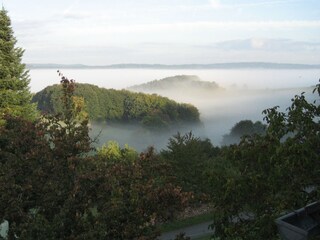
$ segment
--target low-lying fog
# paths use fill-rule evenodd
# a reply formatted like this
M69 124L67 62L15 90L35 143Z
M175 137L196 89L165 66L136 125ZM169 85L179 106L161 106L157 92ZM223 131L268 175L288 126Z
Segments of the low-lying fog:
M293 89L263 90L229 90L227 89L223 92L218 92L211 97L206 96L202 98L189 95L189 96L174 94L162 94L177 101L193 103L199 109L201 119L203 126L191 126L165 132L164 131L154 132L135 126L114 125L111 127L106 127L102 125L92 125L94 136L101 130L100 144L110 140L115 140L122 144L129 143L129 145L137 149L142 150L151 145L155 146L158 149L164 148L168 142L168 138L175 134L178 130L182 133L192 130L195 135L204 138L209 138L214 145L220 145L223 135L229 133L230 129L239 121L248 119L254 121L263 121L262 110L275 106L280 106L281 110L285 111L290 104L290 100L294 95L299 94L303 91L307 92L306 96L310 99L314 99L311 93L313 88L297 88Z
M204 81L213 81L225 89L208 93L209 92L196 92L191 89L178 90L159 92L157 93L180 102L192 103L199 109L201 120L204 126L198 127L191 126L184 129L175 129L169 132L151 132L138 126L129 126L117 125L107 126L100 124L92 124L92 136L96 136L101 131L99 142L100 145L110 140L117 140L122 146L126 143L140 151L151 145L155 146L159 150L165 147L169 138L179 130L181 132L187 132L191 130L198 136L210 139L214 145L219 145L223 135L228 133L234 124L242 120L248 119L254 121L258 120L263 121L262 111L267 108L279 105L283 111L289 106L291 97L302 92L306 92L307 98L312 99L316 98L311 93L314 85L318 83L319 75L320 71L314 70L274 70L270 69L266 70L261 69L257 70L231 70L227 69L223 70L161 70L139 69L92 69L88 70L70 69L65 69L63 72L65 76L76 79L77 82L84 82L94 84L101 87L109 88L122 89L134 85L148 82L157 79L178 75L197 75ZM42 90L45 86L60 82L55 71L51 69L31 70L31 90L34 92Z
M210 96L203 94L204 98L187 98L184 96L176 94L171 96L167 95L168 97L185 102L189 102L197 106L201 114L201 119L204 124L204 137L208 137L215 145L219 145L224 134L229 133L230 129L238 122L242 120L263 121L262 110L279 105L281 111L285 111L291 102L291 98L300 93L305 91L308 99L314 99L311 93L314 88L308 87L310 88L303 88L264 90L243 90L225 89L225 91L219 92Z
M201 70L191 69L193 70L183 69L170 70L162 69L62 69L61 72L67 77L75 80L80 83L89 83L106 88L123 89L134 85L148 82L157 79L162 79L170 76L181 75L195 75L205 81L214 81L222 87L227 88L231 87L260 89L271 88L281 88L304 87L314 85L320 77L320 70L310 69L215 69ZM33 69L29 71L31 77L30 88L31 92L37 92L49 85L59 83L59 78L55 69Z

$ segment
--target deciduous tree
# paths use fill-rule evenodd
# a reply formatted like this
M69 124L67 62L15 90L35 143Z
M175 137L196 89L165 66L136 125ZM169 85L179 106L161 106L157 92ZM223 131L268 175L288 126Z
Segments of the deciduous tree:
M222 156L216 160L212 167L209 181L212 183L213 203L215 207L215 214L214 223L216 236L222 239L278 239L275 218L320 199L320 179L319 175L320 169L320 113L319 98L313 102L308 102L303 93L294 97L290 106L286 112L280 112L277 107L271 108L264 111L265 116L268 126L265 135L257 135L243 138L239 144L224 148ZM314 90L320 97L320 84Z
M162 157L170 163L177 178L177 183L182 186L185 191L191 191L195 193L207 193L208 190L207 185L206 176L204 175L204 171L211 158L212 158L218 154L219 150L218 148L212 145L209 139L203 140L199 138L194 136L192 132L187 133L183 135L178 132L176 135L169 139L169 142L166 149L161 152Z
M249 135L260 134L264 134L266 130L266 125L262 124L262 122L258 121L255 122L255 123L250 120L243 120L237 123L231 128L230 133L223 136L222 145L238 144L240 142L241 138Z
M8 240L19 239L70 239L155 239L160 234L155 223L172 218L177 211L183 209L189 198L189 194L185 193L173 182L169 164L158 158L152 148L138 156L135 151L128 147L122 149L115 144L102 148L96 156L91 150L91 140L88 135L88 119L82 114L81 101L74 101L73 94L75 87L75 82L62 76L62 112L52 116L47 116L37 121L31 122L27 120L6 115L7 123L0 128L0 222L7 220L9 224Z

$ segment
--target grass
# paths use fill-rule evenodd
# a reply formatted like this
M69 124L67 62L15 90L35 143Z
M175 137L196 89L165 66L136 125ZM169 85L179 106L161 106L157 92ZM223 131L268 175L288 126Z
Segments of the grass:
M212 220L212 214L210 213L206 213L201 215L179 220L177 220L163 224L160 228L161 230L161 232L167 232L190 226L198 224ZM199 240L206 239L210 239L208 238L199 238Z

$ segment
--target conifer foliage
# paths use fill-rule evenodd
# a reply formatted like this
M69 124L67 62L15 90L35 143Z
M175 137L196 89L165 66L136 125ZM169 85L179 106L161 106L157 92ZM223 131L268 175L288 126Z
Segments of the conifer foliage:
M32 119L35 115L35 107L30 103L31 97L28 85L30 80L29 77L28 72L25 68L25 64L21 62L24 50L15 46L17 42L16 38L14 37L10 19L7 14L6 10L2 8L0 11L0 120L3 119L4 114L8 114L28 119Z

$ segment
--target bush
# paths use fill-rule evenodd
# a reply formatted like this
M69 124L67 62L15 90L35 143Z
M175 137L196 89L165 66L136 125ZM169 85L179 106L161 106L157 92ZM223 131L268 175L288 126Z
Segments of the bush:
M320 169L319 159L320 153L320 107L317 101L309 102L305 99L304 93L294 96L291 106L284 112L279 112L277 107L264 110L265 118L268 124L265 136L250 136L243 138L239 144L224 148L221 158L217 158L210 171L209 177L213 193L212 197L215 208L214 224L216 236L222 239L278 239L276 227L274 221L279 216L319 199L319 193L320 179L319 175ZM320 96L320 83L314 91Z

